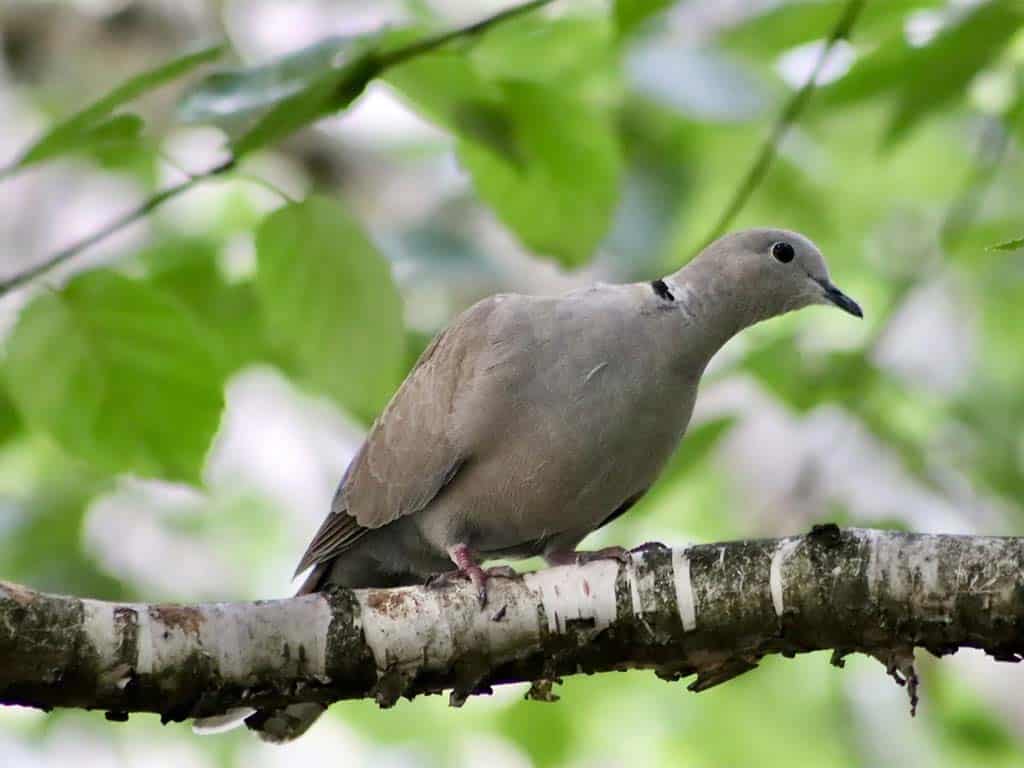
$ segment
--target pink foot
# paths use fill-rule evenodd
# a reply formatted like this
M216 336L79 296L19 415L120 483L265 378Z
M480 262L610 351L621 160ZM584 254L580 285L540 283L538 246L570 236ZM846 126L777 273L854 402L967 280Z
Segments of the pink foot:
M446 583L451 576L458 576L469 579L476 588L480 607L484 608L487 604L487 579L492 578L516 578L519 574L509 566L496 566L485 569L480 566L475 555L467 545L459 544L450 548L447 552L458 569L450 574L442 574L429 582L433 584Z

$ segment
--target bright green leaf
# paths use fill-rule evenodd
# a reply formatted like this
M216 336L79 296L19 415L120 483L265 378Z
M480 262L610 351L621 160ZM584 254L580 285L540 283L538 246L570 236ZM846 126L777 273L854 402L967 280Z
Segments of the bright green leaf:
M159 242L141 253L139 258L147 268L149 283L182 302L203 325L207 332L219 339L220 345L225 351L225 362L232 371L257 361L271 359L254 287L250 281L231 283L227 281L218 264L218 247L216 243L198 239L174 238Z
M225 373L221 351L182 305L149 286L108 271L96 271L75 279L60 293L42 293L23 311L7 345L5 373L11 396L28 426L48 433L69 452L110 471L123 471L177 480L196 481L221 414Z
M1024 248L1024 237L1022 237L999 243L990 247L990 250L1011 251L1019 250L1019 249Z
M650 17L662 11L675 4L676 0L614 0L614 16L620 35L625 36L632 32Z
M618 198L621 167L619 147L607 115L579 101L568 99L551 89L528 83L508 82L501 88L524 164L515 166L473 142L461 141L457 154L472 176L479 195L531 250L552 256L569 268L586 263L609 229Z
M391 277L390 266L347 211L337 201L316 197L280 208L263 222L257 234L258 273L255 284L270 338L282 355L287 356L308 386L333 397L352 413L369 422L382 408L401 379L404 367L404 331L401 299Z
M121 115L107 119L115 109L149 91L166 84L221 56L224 51L224 45L216 45L183 55L129 79L96 102L54 126L31 146L19 159L16 167L25 167L59 155L117 141L136 139L142 128L142 119L132 115Z

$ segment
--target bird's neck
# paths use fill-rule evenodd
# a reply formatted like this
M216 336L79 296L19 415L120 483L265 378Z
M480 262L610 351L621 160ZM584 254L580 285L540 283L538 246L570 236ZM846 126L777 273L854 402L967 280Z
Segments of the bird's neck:
M686 344L681 346L678 353L686 357L685 363L689 366L696 365L702 370L718 350L743 329L758 322L767 316L763 308L736 291L736 282L716 265L700 259L695 259L676 272L664 279L673 295L678 311L672 314L682 333L686 335Z

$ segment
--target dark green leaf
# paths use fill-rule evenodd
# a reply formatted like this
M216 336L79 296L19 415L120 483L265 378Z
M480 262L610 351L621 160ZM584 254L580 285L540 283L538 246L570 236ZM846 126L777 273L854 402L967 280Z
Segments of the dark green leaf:
M7 389L0 387L0 444L1 446L21 432L23 425L19 415Z
M383 406L401 379L404 366L404 332L401 299L390 275L390 264L383 258L348 212L334 200L316 197L281 208L266 219L257 233L258 270L256 288L272 343L290 360L308 385L333 397L355 415L369 422Z
M141 131L142 121L136 116L122 115L107 119L115 109L145 93L172 81L221 56L224 51L224 45L216 45L183 55L131 78L91 105L54 126L28 149L18 161L18 167L25 167L59 155L115 141L124 141L136 138Z
M11 396L28 426L49 433L68 451L110 471L123 471L178 480L196 481L212 437L219 424L226 370L219 347L182 305L147 285L104 270L77 277L62 292L41 294L22 313L8 342L5 374Z
M1024 248L1024 237L1022 237L999 243L990 247L990 250L1011 251L1019 250L1019 249Z
M237 68L212 73L198 83L183 96L178 108L179 117L185 122L215 124L231 135L237 135L255 120L285 99L310 86L327 72L341 68L354 52L362 52L365 41L361 38L329 37L315 44L261 65L245 68Z
M650 17L662 11L675 4L676 0L614 0L614 16L620 35L625 36L632 32Z
M327 68L310 79L301 87L278 101L267 113L262 116L232 144L234 155L240 156L278 141L300 128L311 124L323 117L345 108L361 94L370 80L380 74L381 64L373 50L367 50L368 41L359 52L341 66Z

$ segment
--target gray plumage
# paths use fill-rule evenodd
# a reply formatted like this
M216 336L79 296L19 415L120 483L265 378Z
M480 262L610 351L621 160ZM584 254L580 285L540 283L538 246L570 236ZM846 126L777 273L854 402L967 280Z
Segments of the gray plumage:
M598 285L555 297L502 294L485 299L464 312L432 342L377 421L343 477L330 512L298 566L313 569L300 592L312 592L331 584L359 587L422 583L429 575L452 569L452 561L482 580L475 558L545 556L549 562L567 562L583 538L640 497L653 483L684 434L694 406L700 378L714 353L737 332L759 321L812 304L832 303L859 317L860 307L833 286L818 248L801 235L783 230L758 228L720 238L676 273L653 283ZM288 708L279 713L256 713L249 722L271 740L287 740L303 733L323 708Z

